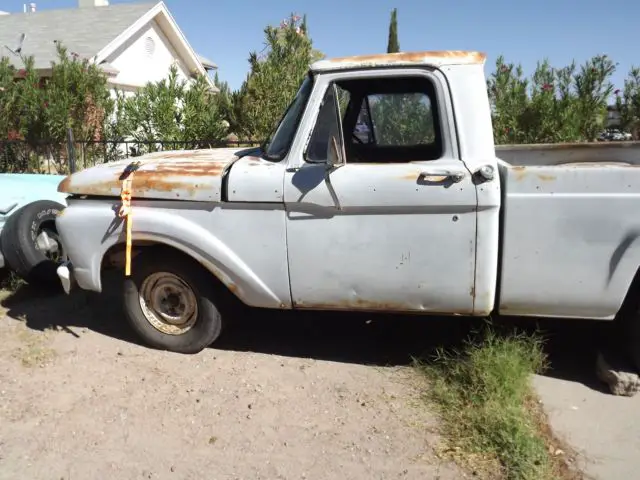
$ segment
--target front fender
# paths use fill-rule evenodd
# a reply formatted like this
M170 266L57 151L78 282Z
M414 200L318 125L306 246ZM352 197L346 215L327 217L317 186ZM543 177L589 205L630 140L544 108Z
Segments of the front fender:
M133 206L132 242L153 242L175 248L192 257L222 282L236 297L249 306L268 308L292 308L288 285L288 274L282 275L287 269L274 269L267 265L256 264L261 255L254 256L247 260L247 255L239 254L237 248L232 247L234 237L229 226L243 219L234 218L235 209L212 211L204 211L202 204L192 209L188 203L174 202L171 209L163 208L156 204L152 206ZM59 233L73 265L76 276L81 287L88 290L101 291L101 269L104 256L112 247L125 242L124 221L114 213L119 203L113 203L106 209L106 202L73 202L56 221ZM282 258L286 262L286 247L283 235L281 240ZM272 262L274 257L266 253L264 262ZM277 242L273 242L274 248L278 248Z

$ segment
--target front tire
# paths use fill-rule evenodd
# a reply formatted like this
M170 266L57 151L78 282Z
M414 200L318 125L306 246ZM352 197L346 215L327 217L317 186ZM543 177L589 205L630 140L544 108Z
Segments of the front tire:
M210 273L190 258L170 251L153 249L141 252L134 260L132 266L132 275L124 280L124 302L125 314L131 326L148 346L158 349L187 354L195 354L212 344L219 336L222 330L222 317L216 305L216 285Z

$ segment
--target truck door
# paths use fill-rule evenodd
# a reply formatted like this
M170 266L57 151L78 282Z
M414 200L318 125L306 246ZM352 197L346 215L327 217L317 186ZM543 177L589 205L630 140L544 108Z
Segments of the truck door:
M475 187L470 173L458 156L450 102L443 76L435 70L395 70L324 74L317 77L313 95L290 154L284 185L291 292L294 308L367 310L371 311L471 313L473 309L477 202Z

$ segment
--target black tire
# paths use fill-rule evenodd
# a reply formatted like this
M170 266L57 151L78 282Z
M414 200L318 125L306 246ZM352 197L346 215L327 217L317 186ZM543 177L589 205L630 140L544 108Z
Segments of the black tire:
M222 330L222 317L216 303L220 303L221 292L217 289L213 276L195 261L181 254L166 249L151 249L143 251L134 258L130 277L126 278L124 284L124 304L125 314L131 326L146 344L157 349L187 354L195 354L212 344L219 336ZM182 311L181 306L185 303L185 310L189 310L191 301L182 301L190 296L189 289L194 296L196 309L188 330L176 326L174 333L166 333L174 327L166 322L160 322L160 318L151 307L151 302L144 302L150 315L146 314L142 307L143 299L151 296L148 292L158 292L159 288L146 287L153 284L154 277L157 277L155 285L164 285L160 282L180 282L178 289L182 288L186 293L182 295L175 294L180 304L176 309ZM165 288L173 288L174 283L164 283ZM160 327L154 326L153 321Z
M60 203L48 200L39 200L26 205L10 215L2 231L0 239L2 250L7 266L28 283L51 288L61 288L61 283L55 271L64 257L63 246L58 240L55 222L56 216L66 207ZM37 238L43 230L47 231L51 239L58 244L58 258L48 258L43 251L37 248Z

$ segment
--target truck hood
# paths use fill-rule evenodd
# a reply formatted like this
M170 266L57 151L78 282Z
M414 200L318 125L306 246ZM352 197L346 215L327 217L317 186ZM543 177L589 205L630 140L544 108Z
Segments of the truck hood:
M168 151L157 152L120 161L102 164L67 176L58 186L58 191L70 194L100 196L120 196L122 185L122 175L126 167L135 161L139 163L139 167L133 175L132 186L132 198L138 198L168 200L183 200L213 202L220 201L222 178L227 168L238 159L244 150L236 148L219 148L219 149Z

